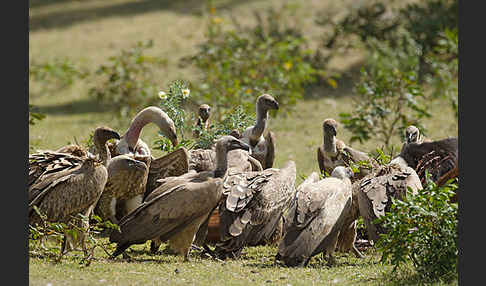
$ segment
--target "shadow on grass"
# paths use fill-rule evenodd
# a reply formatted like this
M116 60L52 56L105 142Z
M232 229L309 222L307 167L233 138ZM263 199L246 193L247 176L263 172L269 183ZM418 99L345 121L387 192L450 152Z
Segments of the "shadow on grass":
M91 21L113 17L133 16L149 12L151 13L158 10L168 10L183 14L188 14L201 15L206 7L206 1L196 0L172 1L174 0L146 0L142 1L130 2L91 8L72 10L67 10L57 11L36 16L32 16L29 20L29 27L30 31L35 31L41 29L64 28L82 22ZM250 1L236 0L227 0L220 4L215 4L217 9L232 9L242 4L246 4ZM31 1L30 6L33 9L48 5L60 4L63 2L74 2L65 0L56 0L46 1L37 0Z
M44 105L42 106L36 105L36 111L48 115L62 115L71 114L94 113L104 113L108 111L114 111L115 107L106 103L102 103L95 99L88 98L84 98L79 100L58 105Z
M364 64L364 60L356 63L352 65L346 70L342 71L341 77L337 79L336 78L337 86L336 88L331 87L328 83L321 83L308 87L304 96L304 100L312 99L316 99L326 97L348 97L354 95L354 88L357 82L359 82L360 76L360 71Z

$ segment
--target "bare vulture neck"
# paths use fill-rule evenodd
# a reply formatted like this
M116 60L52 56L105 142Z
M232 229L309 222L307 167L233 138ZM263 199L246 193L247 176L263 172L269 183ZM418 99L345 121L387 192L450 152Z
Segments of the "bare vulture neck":
M326 153L329 153L335 155L337 154L336 137L336 136L324 132L323 141L323 148Z
M124 135L123 137L124 139L127 143L129 147L134 148L136 145L138 141L142 128L149 123L152 122L156 123L156 119L154 118L154 114L146 111L143 111L136 115L136 116L132 121L128 129Z
M224 147L218 146L216 146L216 168L214 172L214 177L218 178L222 178L225 176L227 169L227 151Z
M257 106L257 111L256 109L257 118L256 123L252 129L251 135L250 136L250 140L257 142L264 132L265 129L268 116L268 110L258 105Z

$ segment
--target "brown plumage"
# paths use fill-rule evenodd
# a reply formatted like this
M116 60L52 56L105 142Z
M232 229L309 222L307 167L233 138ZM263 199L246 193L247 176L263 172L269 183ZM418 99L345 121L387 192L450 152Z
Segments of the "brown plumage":
M119 134L109 128L103 127L99 127L95 130L94 137L95 145L99 155L98 159L93 155L88 153L87 157L80 159L81 161L74 167L69 166L66 168L53 171L48 171L39 177L37 181L28 188L28 198L29 204L28 208L29 224L34 225L40 223L41 219L34 210L35 205L41 213L46 215L47 221L54 222L61 222L68 223L76 214L90 215L104 188L108 177L106 166L110 159L108 149L105 143L112 138L120 138ZM83 248L85 248L84 241L82 238ZM65 154L67 157L72 155ZM66 247L64 242L63 249Z
M120 155L124 155L145 164L145 173L141 175L141 164L119 164L119 168L109 168L109 177L106 185L108 189L104 191L100 200L100 205L96 207L95 211L103 220L110 219L114 224L125 215L142 203L150 170L151 163L154 159L148 146L144 141L139 138L143 127L150 123L154 123L158 126L161 133L171 140L174 147L178 144L175 126L173 122L164 111L155 106L150 106L141 110L132 120L129 127L125 133L120 139L109 145L111 156L114 158ZM159 168L152 170L152 174L161 172ZM122 172L120 175L113 172ZM129 160L125 156L124 161ZM132 165L134 170L129 169Z
M352 180L353 182L362 178L371 172L374 167L375 169L378 165L374 159L369 157L366 153L356 150L348 146L342 141L336 138L338 123L333 119L325 119L322 124L323 132L323 145L317 148L317 160L321 173L325 172L331 174L334 168L338 166L349 166L353 163L366 162L366 165L360 165L359 169L359 173L355 174Z
M368 233L368 238L376 242L378 238L378 234L384 231L381 226L373 223L376 218L383 216L386 212L390 211L391 201L391 197L398 199L404 199L409 186L414 194L420 189L422 189L422 185L419 178L414 169L399 163L392 163L378 168L373 172L365 177L356 184L359 210L360 215L362 216Z
M425 173L426 169L431 175L431 179L435 182L438 182L440 178L458 166L458 138L448 138L440 140L418 143L404 144L399 156L412 168L414 169L420 178L423 184L425 181Z
M189 153L183 146L170 153L160 157L151 161L146 185L146 189L144 195L144 199L155 189L161 184L157 181L164 178L169 177L179 176L184 174L189 171Z
M115 257L120 254L132 244L139 244L151 240L164 241L168 240L171 247L184 257L184 261L188 260L188 255L191 245L200 226L207 218L220 201L222 193L222 182L227 170L227 152L234 149L249 149L248 145L231 136L224 136L216 141L217 167L211 171L199 172L192 171L178 177L168 177L160 180L161 185L148 195L142 205L123 218L119 225L122 232L111 232L110 241L117 243L117 248L111 257Z
M286 217L285 234L279 245L278 252L275 259L283 261L288 266L306 266L312 257L322 252L329 256L329 262L334 263L333 253L336 247L338 237L350 212L352 200L352 190L350 178L353 176L352 170L343 166L338 166L332 171L331 176L319 181L316 173L312 174L299 186L296 197Z
M275 137L273 132L269 131L263 136L266 126L266 122L268 118L268 110L279 110L278 102L270 94L263 94L257 98L256 107L256 113L257 117L255 125L247 128L241 135L241 140L250 145L252 150L251 156L258 160L262 164L263 169L272 168L275 157Z
M200 132L197 128L201 128L199 129L205 130L209 129L210 123L209 118L211 109L209 105L205 104L201 104L198 109L198 118L195 124L196 128L193 133L194 138L199 138L199 134Z
M256 245L270 241L281 223L281 218L295 195L296 164L292 161L288 161L281 169L270 168L259 172L230 172L224 183L223 200L219 207L220 225L220 236L221 242L216 244L216 252L221 258L234 257L239 257L243 248L249 245Z

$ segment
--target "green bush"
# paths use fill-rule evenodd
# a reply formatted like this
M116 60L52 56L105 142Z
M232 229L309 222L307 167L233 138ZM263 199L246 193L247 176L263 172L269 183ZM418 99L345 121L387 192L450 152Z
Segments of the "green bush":
M327 27L331 30L323 39L323 47L327 49L335 49L342 48L346 50L355 47L364 45L367 50L372 50L373 46L368 45L370 39L388 42L392 48L400 48L400 36L398 32L405 30L417 44L420 50L418 72L420 82L433 72L425 57L436 52L436 48L442 40L440 35L442 31L457 29L458 25L458 0L430 0L418 1L400 6L395 4L400 1L367 1L357 5L353 3L346 14L338 19L334 17L335 11L324 11L320 13L316 21L319 25ZM357 44L353 39L358 38Z
M97 99L115 106L119 111L118 116L128 116L132 115L140 109L148 105L154 104L157 99L156 95L158 91L154 70L167 62L163 59L146 55L145 51L153 46L153 41L150 40L145 43L139 42L128 50L123 50L117 55L109 58L110 65L102 65L97 69L96 74L101 77L98 84L90 89L89 94Z
M198 130L200 135L196 140L195 138L194 148L209 149L217 138L224 135L228 135L234 130L238 131L240 134L248 127L255 123L255 118L251 115L245 112L241 106L236 107L227 111L223 116L222 120L211 125L208 130L204 130L195 126L194 126L193 130Z
M51 94L68 87L71 86L76 79L86 79L91 74L88 70L77 65L67 58L58 58L44 63L39 63L32 61L29 65L29 80L31 81L40 83L40 90L30 88L29 93L34 96L38 96Z
M457 227L457 213L458 207L457 203L451 203L450 200L457 190L457 185L451 181L440 187L435 185L429 175L423 189L414 196L408 191L405 200L392 199L391 211L377 220L386 230L386 234L381 234L376 246L382 252L381 263L389 262L394 266L393 271L397 270L403 264L411 262L418 273L425 280L447 280L457 278L457 267L458 257L457 240L458 236Z
M419 48L413 40L404 33L400 39L400 48L392 48L387 42L383 42L372 39L368 40L369 45L373 48L367 65L362 69L360 80L354 90L359 96L354 99L354 108L352 112L339 114L341 121L346 129L350 130L353 134L350 141L364 142L372 138L380 140L389 149L393 135L401 137L405 128L409 125L414 124L425 134L427 129L419 122L422 118L431 116L427 111L423 101L424 95L423 89L418 80Z
M458 118L458 32L457 28L451 30L447 29L439 34L440 39L437 46L434 48L434 52L428 55L425 60L430 67L432 73L426 78L427 82L433 85L434 97L441 97L449 100L457 118Z
M298 28L298 25L292 26L288 23L298 23L298 19L293 18L284 10L269 9L264 17L255 11L256 25L249 27L243 27L235 21L233 29L223 30L220 18L214 15L210 16L205 42L199 46L197 53L184 59L181 63L189 63L199 69L202 76L200 85L195 86L194 90L197 100L211 105L215 111L214 118L220 118L228 110L235 106L241 105L245 111L253 112L256 97L264 93L269 93L276 98L283 109L288 111L304 94L306 85L311 83L324 74L322 70L317 69L312 66L312 57L313 53L307 46L307 40Z

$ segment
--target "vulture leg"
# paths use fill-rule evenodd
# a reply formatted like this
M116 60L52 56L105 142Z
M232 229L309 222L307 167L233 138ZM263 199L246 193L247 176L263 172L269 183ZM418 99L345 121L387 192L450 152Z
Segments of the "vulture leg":
M360 253L360 252L353 243L352 250L353 252L357 258L364 258L364 255Z

